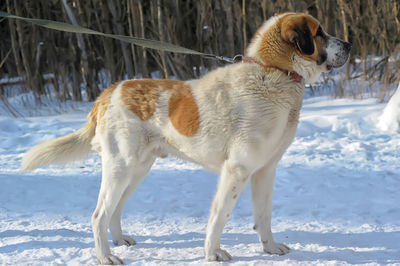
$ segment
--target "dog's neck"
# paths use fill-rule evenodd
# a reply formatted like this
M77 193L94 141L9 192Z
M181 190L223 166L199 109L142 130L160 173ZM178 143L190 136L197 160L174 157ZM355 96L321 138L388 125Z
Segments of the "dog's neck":
M268 65L261 62L255 58L253 57L244 57L246 56L242 57L242 63L255 63L261 66L265 69L270 68L274 68L279 70L283 72L287 75L294 81L298 83L300 83L303 79L303 77L301 75L294 71L293 72L286 70L283 69L279 67L271 65Z

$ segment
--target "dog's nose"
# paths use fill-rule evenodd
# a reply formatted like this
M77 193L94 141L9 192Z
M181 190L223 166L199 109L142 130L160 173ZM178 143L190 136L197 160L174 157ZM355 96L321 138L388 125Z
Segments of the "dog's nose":
M344 49L348 52L351 50L352 46L352 44L348 42L344 42Z

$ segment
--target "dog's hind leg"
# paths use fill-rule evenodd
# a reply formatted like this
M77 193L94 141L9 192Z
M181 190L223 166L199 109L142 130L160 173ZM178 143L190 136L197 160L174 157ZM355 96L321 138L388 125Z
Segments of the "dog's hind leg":
M113 242L116 246L122 245L126 245L128 246L137 244L135 240L129 236L122 234L121 225L121 216L122 210L128 199L142 181L147 174L151 167L155 159L154 158L150 158L143 163L142 163L132 171L134 172L130 174L130 179L128 187L125 190L111 218L110 224L109 228L112 236Z
M102 172L102 180L97 205L92 217L92 226L95 244L96 255L101 264L123 264L123 261L111 253L107 237L107 230L114 214L117 210L117 215L120 216L119 205L121 202L121 209L125 202L129 192L133 190L130 186L132 184L138 185L143 175L139 175L139 178L132 183L132 175L135 171L141 165L139 156L143 153L139 152L141 145L140 140L135 133L125 129L125 125L120 125L118 129L112 128L107 128L99 138L101 146ZM113 226L114 233L121 229L119 224L116 229L114 221ZM126 191L126 198L122 197ZM117 234L121 235L120 230Z
M123 264L122 260L117 257L112 255L108 244L107 235L107 229L112 216L122 196L123 191L125 191L129 184L128 174L128 170L124 162L115 158L111 155L106 155L103 151L102 158L102 180L96 208L92 216L92 228L94 237L96 253L98 259L101 264Z
M217 191L213 201L207 226L207 231L205 243L205 252L206 260L211 261L225 261L233 259L227 251L220 249L220 240L223 229L233 209L236 202L244 187L249 176L249 172L246 167L239 164L226 161L222 169Z

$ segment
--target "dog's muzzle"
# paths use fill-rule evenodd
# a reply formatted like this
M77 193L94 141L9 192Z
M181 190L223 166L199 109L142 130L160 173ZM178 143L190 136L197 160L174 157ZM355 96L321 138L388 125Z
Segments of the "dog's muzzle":
M351 43L347 42L344 41L334 37L330 36L326 50L327 54L327 58L326 62L327 68L338 67L340 67L344 65L347 61L349 57L351 48L352 47Z

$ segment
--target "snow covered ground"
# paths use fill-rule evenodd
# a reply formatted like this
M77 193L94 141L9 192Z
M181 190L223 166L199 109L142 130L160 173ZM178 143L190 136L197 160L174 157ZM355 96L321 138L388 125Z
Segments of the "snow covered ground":
M343 99L312 98L305 100L297 135L278 167L273 202L273 230L276 241L285 242L292 250L286 256L272 256L263 253L253 228L249 187L245 189L222 236L222 247L230 252L235 258L228 265L308 265L385 264L400 265L400 133L379 131L376 125L384 106L371 99L359 101ZM63 135L83 126L91 104L85 103L62 104L62 114L50 115L56 106L49 104L39 108L25 104L17 108L26 118L13 118L0 110L0 264L19 265L71 265L96 265L90 219L96 203L101 176L99 159L95 154L84 161L62 167L52 166L29 173L19 173L18 168L23 154L30 147L42 141ZM200 264L213 265L218 263L206 263L203 258L203 244L209 207L217 185L217 176L203 170L198 166L171 158L157 161L149 175L127 203L123 215L123 231L136 239L138 245L131 247L112 247L112 251L128 264L137 265L173 265Z

